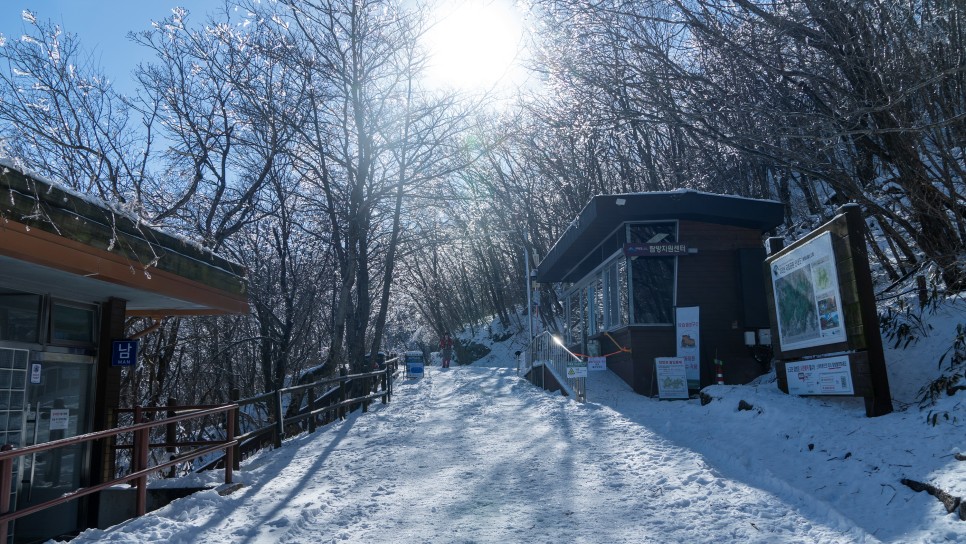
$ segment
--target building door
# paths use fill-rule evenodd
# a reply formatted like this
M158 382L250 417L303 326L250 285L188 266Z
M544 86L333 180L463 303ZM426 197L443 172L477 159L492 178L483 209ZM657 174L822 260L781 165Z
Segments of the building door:
M0 443L18 448L24 444L24 429L27 410L26 399L27 374L29 350L23 349L0 348ZM18 485L22 471L22 463L15 463L9 504L16 505L18 496Z
M31 361L31 366L40 364L39 381L31 379L27 386L27 408L24 427L24 445L38 444L91 432L91 410L93 371L93 357L58 353L33 353L34 357L44 359L39 361ZM88 484L90 477L90 444L68 446L26 457L22 465L17 504L20 509L50 500ZM85 503L83 498L19 519L14 530L15 542L33 542L77 533Z

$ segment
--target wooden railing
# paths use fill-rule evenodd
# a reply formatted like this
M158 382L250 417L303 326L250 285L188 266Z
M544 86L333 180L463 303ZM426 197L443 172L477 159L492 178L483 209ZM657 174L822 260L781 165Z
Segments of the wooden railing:
M0 543L7 542L10 521L92 494L118 484L133 482L137 490L136 499L136 512L139 517L146 512L148 476L152 473L223 449L225 457L225 484L232 483L235 453L238 443L235 434L238 404L230 404L189 411L183 414L157 421L141 422L128 426L71 437L17 449L7 444L0 453ZM108 441L114 439L119 435L133 433L132 471L127 475L67 493L57 498L11 512L10 498L13 483L14 465L17 458L70 446L102 440ZM149 466L150 432L151 428L224 413L226 434L224 440L207 442L196 449L172 459Z
M248 430L238 437L239 445L235 460L236 464L250 453L269 445L276 448L281 447L282 440L288 436L305 431L314 432L319 424L318 418L322 416L328 421L338 418L342 419L358 405L366 413L372 401L379 399L384 405L392 399L392 377L398 370L398 358L386 360L385 368L375 371L329 378L310 383L285 388L236 401L240 408L236 418L253 411L247 407L262 403L267 404L270 422ZM308 399L305 408L301 408L286 418L282 400L287 396L300 399L302 394ZM217 460L205 468L214 468L221 465ZM242 429L242 421L236 421L236 428ZM321 390L326 390L322 394L316 395Z

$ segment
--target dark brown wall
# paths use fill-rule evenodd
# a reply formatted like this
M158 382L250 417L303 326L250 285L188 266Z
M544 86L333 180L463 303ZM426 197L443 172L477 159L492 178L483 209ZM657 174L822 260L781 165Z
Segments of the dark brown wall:
M679 241L686 243L689 248L696 248L698 253L678 258L677 306L700 306L701 386L715 383L715 370L713 361L716 357L724 362L725 383L746 383L762 373L764 369L754 360L744 342L744 331L755 328L744 323L744 314L739 249L762 247L761 233L755 229L682 221L679 225Z
M762 247L761 233L754 229L684 221L679 222L679 241L698 252L678 258L677 283L677 306L699 306L700 313L701 387L715 383L715 369L713 361L716 357L724 362L725 383L747 383L765 370L751 355L744 343L744 331L757 327L745 324L742 297L742 284L739 249ZM655 357L672 357L676 355L674 326L633 326L610 333L623 346L631 348L631 354L621 353L608 357L608 367L642 395L657 395L653 378ZM599 336L603 355L617 351L618 347L605 336Z

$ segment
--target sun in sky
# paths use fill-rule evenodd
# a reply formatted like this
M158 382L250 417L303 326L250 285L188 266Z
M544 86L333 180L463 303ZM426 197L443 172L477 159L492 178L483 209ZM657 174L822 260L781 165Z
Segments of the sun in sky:
M425 37L425 45L430 56L427 74L427 82L434 87L468 91L484 91L510 87L520 82L523 71L521 61L524 49L524 29L520 14L511 0L450 0L440 2L434 13L432 25Z

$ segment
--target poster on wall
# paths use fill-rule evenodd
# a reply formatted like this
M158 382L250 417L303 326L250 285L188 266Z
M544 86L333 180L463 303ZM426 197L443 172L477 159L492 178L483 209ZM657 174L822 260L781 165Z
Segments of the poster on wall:
M848 356L838 356L791 363L785 363L789 394L802 395L854 395L854 389L851 377L851 370Z
M655 373L658 386L659 399L688 399L689 395L687 381L687 377L684 359L675 357L655 358Z
M771 273L776 309L780 349L784 351L838 343L847 340L841 310L841 300L830 232L827 232L771 262Z
M679 307L675 308L677 357L683 358L687 376L688 388L693 389L700 389L700 355L699 332L699 307Z
M49 430L67 430L69 427L69 409L65 408L58 408L50 410Z

